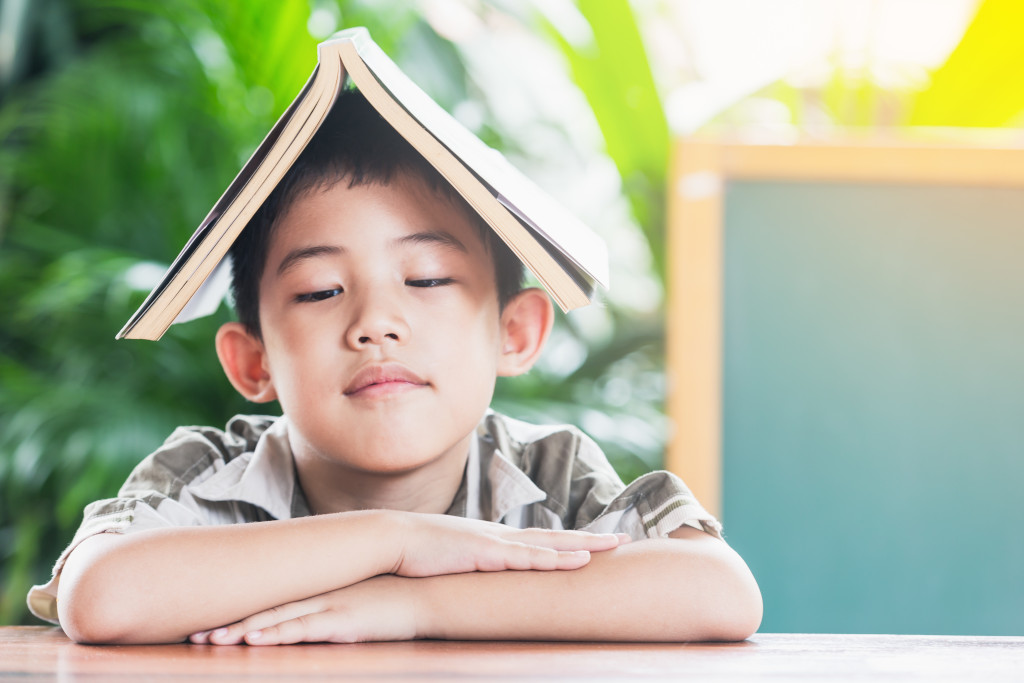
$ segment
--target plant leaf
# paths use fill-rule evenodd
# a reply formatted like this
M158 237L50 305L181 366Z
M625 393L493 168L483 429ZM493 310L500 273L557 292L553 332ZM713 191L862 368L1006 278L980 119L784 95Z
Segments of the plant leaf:
M944 65L934 72L931 86L916 97L909 118L909 125L924 126L994 127L1008 125L1024 114L1024 88L1020 82L1024 71L1024 40L1020 31L1024 24L1024 4L1018 0L985 0L961 40Z

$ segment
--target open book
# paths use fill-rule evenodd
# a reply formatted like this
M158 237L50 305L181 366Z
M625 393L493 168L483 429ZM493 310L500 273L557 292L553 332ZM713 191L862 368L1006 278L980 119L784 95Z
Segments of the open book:
M605 243L589 229L448 114L406 76L371 39L365 28L353 28L338 33L318 47L318 64L308 81L197 229L155 289L118 334L117 338L159 339L170 325L215 311L227 290L230 272L228 251L241 231L290 168L325 119L339 92L351 82L380 114L434 166L536 276L564 312L589 303L598 285L608 287L608 257Z

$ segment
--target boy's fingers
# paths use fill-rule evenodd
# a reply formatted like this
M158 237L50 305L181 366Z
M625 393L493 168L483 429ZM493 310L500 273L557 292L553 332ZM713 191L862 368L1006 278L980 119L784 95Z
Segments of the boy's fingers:
M508 559L507 568L517 570L554 570L557 566L559 552L552 549L538 546L516 543Z
M482 571L519 570L540 570L544 571L574 569L581 567L590 561L590 552L583 550L560 551L541 546L515 542L511 542L504 545L501 556L480 564L477 569Z
M239 644L247 640L247 634L268 628L289 620L305 616L316 608L307 600L282 605L253 615L237 623L209 632L207 642L220 645L228 645Z
M235 645L241 643L244 633L239 624L235 624L214 630L209 633L207 641L209 644L220 645Z
M245 642L251 646L290 644L305 642L324 642L329 641L338 642L338 638L334 635L339 617L337 613L329 612L319 612L300 616L266 628L246 633ZM333 620L334 626L330 626Z
M630 541L629 536L625 534L595 534L583 531L571 531L536 529L516 530L514 539L519 542L566 551L582 550L595 551L608 550Z
M568 570L577 569L589 563L591 556L589 551L583 550L579 551L561 551L558 553L556 570Z

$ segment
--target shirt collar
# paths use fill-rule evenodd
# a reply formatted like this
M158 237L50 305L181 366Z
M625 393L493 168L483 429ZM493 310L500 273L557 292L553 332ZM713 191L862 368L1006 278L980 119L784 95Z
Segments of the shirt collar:
M301 491L297 490L294 464L287 435L287 418L281 417L260 435L254 449L236 457L207 479L189 488L193 496L209 501L238 501L248 503L266 510L274 519L286 519L301 515L306 506Z
M236 457L207 479L188 488L193 496L209 501L236 501L248 503L266 510L274 519L287 519L310 514L304 495L297 483L293 459L287 435L287 418L281 417L260 435L254 449ZM471 442L463 481L447 513L471 518L497 522L515 509L545 500L548 496L528 475L501 453L482 422Z
M463 481L448 512L469 518L498 522L515 509L545 500L548 496L527 474L501 453L482 422L477 432L477 438L472 440Z

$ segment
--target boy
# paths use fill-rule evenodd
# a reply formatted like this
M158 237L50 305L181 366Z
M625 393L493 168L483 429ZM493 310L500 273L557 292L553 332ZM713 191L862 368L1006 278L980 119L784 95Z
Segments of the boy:
M673 475L654 472L624 487L594 444L572 428L534 427L488 412L496 377L523 374L538 357L554 318L546 293L522 286L522 265L442 179L356 92L342 94L323 127L232 248L234 298L240 322L223 325L216 338L217 354L232 385L251 402L280 401L282 418L236 417L226 430L182 428L134 471L116 499L94 503L50 583L29 593L30 606L41 616L53 618L79 643L191 642L217 644L416 639L741 640L755 631L761 618L760 593L744 562L720 539L720 528Z

